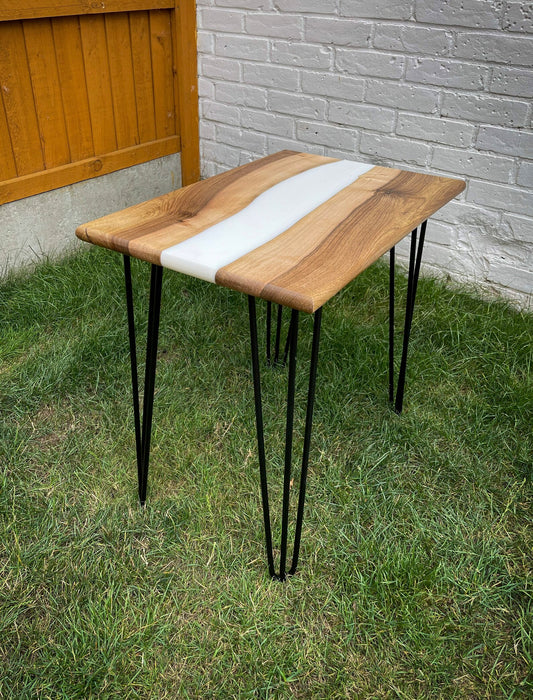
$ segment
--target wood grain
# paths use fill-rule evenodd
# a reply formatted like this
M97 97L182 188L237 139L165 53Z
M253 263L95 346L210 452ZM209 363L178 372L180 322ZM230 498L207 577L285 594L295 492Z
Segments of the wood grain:
M172 8L175 0L0 0L0 21L16 20L49 17L82 15L87 14L96 14L167 8Z
M118 149L122 149L139 143L134 80L133 76L132 47L130 41L130 33L129 18L127 13L112 13L104 16L109 62L115 129Z
M176 132L176 116L174 92L173 61L170 14L168 11L151 11L150 17L151 52L152 56L152 74L154 94L155 121L157 138L164 138Z
M24 38L22 23L18 22L11 22L1 27L2 33L0 44L0 86L9 129L9 133L18 176L44 169L44 162L38 124L35 111L33 94Z
M0 180L16 177L17 173L15 161L13 153L9 130L2 97L2 90L0 90Z
M89 106L95 155L99 155L117 150L117 146L108 54L104 17L100 15L90 15L80 17L80 24Z
M95 154L93 140L86 80L79 21L78 17L63 17L52 20L56 60L58 68L58 77L62 100L58 105L62 105L67 132L71 161L76 162L86 159Z
M163 250L189 238L221 220L239 211L264 191L286 178L333 159L285 151L239 167L206 180L193 184L171 193L89 223L79 228L76 232L81 239L158 264Z
M312 313L427 218L464 189L464 183L457 180L379 167L375 167L326 203L301 220L279 237L218 271L216 278L218 284L242 291L304 311Z
M133 71L138 129L141 142L156 140L155 114L154 109L154 96L152 76L152 64L149 17L148 12L136 12L130 14L130 30L131 44L135 49L132 54Z
M51 20L47 19L38 19L31 22L23 22L23 28L35 106L38 122L45 168L53 168L71 161L59 79Z
M464 183L459 180L380 167L373 167L276 237L218 270L215 279L218 284L297 309L312 313L406 235L464 189ZM242 210L261 193L286 179L335 160L321 156L284 151L166 195L79 227L76 233L81 239L158 264L163 251L190 238Z

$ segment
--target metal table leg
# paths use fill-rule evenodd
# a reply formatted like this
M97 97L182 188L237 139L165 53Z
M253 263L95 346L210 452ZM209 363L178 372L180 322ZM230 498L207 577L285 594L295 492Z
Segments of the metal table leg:
M421 225L417 248L417 229L413 230L411 234L410 259L409 264L407 296L403 338L403 345L396 394L394 398L394 295L395 263L395 248L391 249L390 256L389 289L390 293L389 302L389 401L394 404L394 409L398 414L402 412L405 385L408 349L421 261L427 222L426 220Z
M147 487L152 421L157 353L163 268L157 265L152 265L151 276L147 341L142 421L142 427L141 422L138 377L136 343L130 258L124 254L124 264L128 322L131 369L136 446L137 467L138 473L138 492L141 505L145 505Z
M314 313L313 341L309 382L304 440L300 481L300 488L291 566L287 572L287 555L289 508L291 481L293 423L299 312L292 309L288 340L289 366L286 426L285 435L285 456L282 507L281 541L279 571L276 573L272 545L272 537L265 450L257 329L256 302L253 296L248 296L252 364L260 478L268 569L271 577L280 581L286 580L287 576L295 573L298 561L304 510L312 426L321 323L321 308Z

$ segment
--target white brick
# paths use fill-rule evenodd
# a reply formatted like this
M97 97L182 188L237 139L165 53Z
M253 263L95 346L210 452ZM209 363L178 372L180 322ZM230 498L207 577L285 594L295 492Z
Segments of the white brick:
M350 102L339 102L331 101L329 107L329 121L338 124L354 126L362 128L367 128L376 131L390 132L393 126L395 115L394 111L386 108L369 105Z
M294 121L291 117L248 109L242 113L242 125L246 127L262 133L287 137L294 137Z
M487 279L491 282L503 285L502 286L511 288L529 295L533 294L533 270L521 269L514 265L500 264L494 263L490 265Z
M215 99L215 87L213 82L204 78L199 77L198 82L198 94L200 98L205 97L209 99Z
M298 42L277 41L273 41L271 47L271 58L274 63L300 67L323 69L329 68L332 63L332 48Z
M418 114L412 114L400 113L396 129L398 135L455 146L469 147L472 144L475 132L474 126L460 121L453 121L435 117L429 117Z
M447 173L463 176L467 175L504 183L508 183L514 162L512 158L503 157L458 149L435 146L430 165Z
M484 229L498 229L500 218L500 212L494 212L483 207L461 201L456 198L435 213L432 218L455 225L460 224L477 227Z
M448 54L450 42L450 33L445 30L432 27L412 26L378 23L375 29L373 44L375 48L409 53L426 54L435 56Z
M370 37L373 25L368 22L364 22L348 20L323 18L306 18L304 35L306 40L323 44L335 46L367 47L370 43Z
M294 150L298 152L306 152L320 155L324 155L325 151L324 146L308 143L303 143L294 139L281 138L276 136L268 137L267 147L270 154L282 150Z
M517 178L517 183L520 185L531 188L533 189L533 161L523 161L519 167ZM532 215L533 213L533 202L532 204Z
M340 148L352 152L354 147L355 139L355 135L352 129L344 129L333 126L303 121L298 121L296 129L298 139L320 144L334 148Z
M242 35L234 35L224 34L216 38L216 55L231 58L265 61L268 56L269 48L267 40L255 37L249 37Z
M272 5L271 0L215 0L215 4L219 6L223 6L235 8L240 8L248 10L267 10L271 9Z
M494 68L492 79L490 83L490 90L495 93L510 95L521 97L533 97L533 70L518 69L498 66Z
M214 36L212 33L200 30L197 34L197 46L199 54L214 54Z
M364 89L364 81L347 76L333 73L320 73L301 71L302 88L303 92L331 97L342 98L353 101L362 100Z
M479 33L468 32L457 34L455 47L453 55L462 58L481 61L508 63L529 66L533 64L533 37L523 37L499 35L494 32L486 33Z
M212 122L206 121L202 119L199 124L199 128L200 136L201 141L205 140L209 140L216 141L216 125Z
M258 14L247 15L245 22L246 31L251 34L269 37L276 37L288 39L302 39L303 23L301 17L297 15L279 14Z
M437 266L445 269L449 266L453 253L450 247L429 241L424 244L422 262L424 266L428 265Z
M244 82L250 85L259 86L272 87L280 89L295 90L298 86L298 72L288 67L274 66L267 64L250 64L243 64L243 70Z
M522 157L526 155L530 157L533 152L533 133L528 133L524 131L488 126L481 126L476 141L476 145L483 150L490 150L500 154L517 156Z
M524 242L529 244L533 244L533 218L518 216L509 214L505 214L502 219L502 225L508 233L508 236L515 241L520 242Z
M388 19L405 20L410 19L412 0L341 0L340 7L340 13L342 16L359 17L363 17L379 19Z
M411 110L415 104L418 112L425 113L430 113L435 111L437 107L439 93L436 89L424 88L396 82L386 81L368 81L365 96L365 101L370 103L402 109Z
M273 111L311 119L322 120L325 118L327 103L325 99L313 97L305 94L293 94L275 91L269 92L269 107Z
M267 102L267 91L263 88L252 87L247 85L232 83L220 83L215 86L215 94L218 101L229 104L247 107L266 108Z
M407 58L406 80L410 81L425 84L460 88L470 90L482 90L488 79L489 73L488 67L444 59L418 58Z
M202 155L203 159L211 160L216 162L225 166L225 169L235 167L239 165L240 159L239 150L234 148L225 146L217 143L205 142L202 145Z
M202 10L198 13L199 21L199 28L222 32L239 32L243 29L244 23L244 13L225 9L207 8Z
M499 29L499 20L500 8L497 3L486 0L416 0L415 9L415 17L417 21L434 24L487 29Z
M360 149L361 152L384 159L387 163L394 164L412 164L420 166L426 165L430 154L430 146L424 143L416 142L405 139L400 139L395 137L378 135L366 132L361 134Z
M517 2L507 2L505 9L503 21L503 29L514 32L533 32L533 3L521 1Z
M338 49L336 53L336 66L339 70L348 72L351 75L358 76L372 76L386 78L398 78L402 75L404 62L404 58L393 54L382 53L374 50L365 51L361 50L342 49Z
M324 14L334 14L336 9L336 0L274 0L274 4L275 8L281 11Z
M237 106L232 106L210 101L211 100L204 99L201 104L202 108L202 114L203 118L213 121L217 121L228 124L236 125L240 125L241 111Z
M257 133L246 130L236 128L218 124L216 126L216 138L218 142L239 148L255 152L261 152L265 151L267 138L264 134Z
M467 193L467 200L475 203L484 205L489 207L501 209L509 213L513 213L531 215L531 193L526 190L513 187L489 183L475 180L469 182Z
M445 224L432 219L428 222L426 240L428 242L437 243L442 246L447 246L454 245L456 241L456 231L455 227L448 224ZM424 248L424 259L425 257L425 246Z
M239 81L240 77L240 64L235 60L203 56L200 60L201 71L205 77L216 79L235 81Z
M492 97L477 93L459 94L452 92L446 92L443 96L441 114L445 116L466 119L473 122L506 126L526 126L529 104L525 102Z

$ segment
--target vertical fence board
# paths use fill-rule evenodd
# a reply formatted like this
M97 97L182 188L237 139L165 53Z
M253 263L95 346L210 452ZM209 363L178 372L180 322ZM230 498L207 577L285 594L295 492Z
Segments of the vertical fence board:
M157 138L162 138L176 132L176 120L174 94L174 83L172 69L172 51L170 17L168 11L151 11L150 16L152 67L152 74L154 89L154 100Z
M133 48L132 54L137 115L140 141L144 142L154 140L156 135L152 73L151 42L148 12L135 12L130 14L130 26L131 44Z
M5 27L0 45L0 64L1 84L6 116L8 121L12 147L18 175L22 175L42 170L44 166L38 125L34 105L31 82L26 52L22 23L14 22Z
M111 152L117 149L113 105L104 18L102 14L80 17L80 25L87 89L95 155Z
M43 152L45 168L50 168L70 162L70 156L56 59L55 48L50 19L37 19L23 23L25 41L34 99Z
M94 149L87 91L79 22L78 17L61 17L53 20L53 31L64 114L71 157L73 162L87 158L94 155Z
M130 41L129 20L127 13L114 13L105 16L105 21L112 93L117 143L119 149L128 147L139 143L136 108L135 91L133 78L132 49Z
M14 178L17 174L16 167L12 149L11 140L9 134L8 125L2 97L2 91L0 88L0 180Z

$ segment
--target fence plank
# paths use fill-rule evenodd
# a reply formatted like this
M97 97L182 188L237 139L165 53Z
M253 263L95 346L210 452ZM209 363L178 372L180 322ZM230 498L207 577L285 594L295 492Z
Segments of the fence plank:
M147 12L136 12L130 14L130 27L131 45L136 48L132 53L135 90L136 106L139 135L141 142L150 141L156 138L155 114L154 109L154 96L152 76L151 41L150 33L149 16Z
M174 82L172 68L172 50L170 16L168 11L152 11L150 15L152 67L154 91L154 97L156 128L156 134L159 139L176 133L176 121L174 91Z
M132 49L130 41L129 19L127 13L116 13L105 16L105 22L113 103L117 145L121 149L139 143L134 82L133 78Z
M22 25L19 21L5 25L0 44L0 79L6 116L8 121L11 142L18 175L22 175L40 170L44 167L39 131L33 103L33 96Z
M12 178L16 177L17 173L9 133L7 120L0 90L0 180Z
M117 150L117 145L108 57L105 30L104 19L102 15L80 17L80 25L90 114L95 155L100 155Z
M70 162L71 158L68 143L56 58L54 41L50 19L38 19L31 22L23 22L23 28L36 112L43 152L45 168L49 168Z
M71 156L73 162L85 159L95 154L93 141L83 55L79 22L78 17L62 17L52 20L52 24L64 113Z

